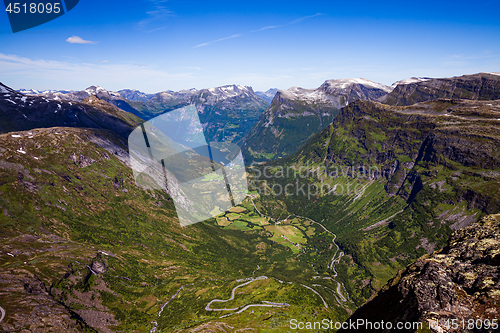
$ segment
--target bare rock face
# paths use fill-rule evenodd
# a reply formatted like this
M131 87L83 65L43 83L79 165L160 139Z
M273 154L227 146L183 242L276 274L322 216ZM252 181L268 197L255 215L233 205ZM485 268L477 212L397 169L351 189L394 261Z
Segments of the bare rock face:
M92 270L98 274L102 274L106 272L106 266L104 262L102 261L93 261L92 266L91 265Z
M70 155L69 159L73 161L73 162L81 168L87 167L91 165L97 161L89 157L85 156L81 154L78 156L74 153Z
M349 319L354 321L364 318L373 322L382 320L392 322L396 328L396 322L423 322L423 327L435 332L494 332L492 328L469 327L467 323L498 319L500 311L500 214L486 216L478 223L457 231L453 234L447 247L429 256L425 256L409 266L379 292L377 296L357 310ZM458 328L445 324L454 321L460 324ZM415 332L416 330L401 330L401 332ZM396 330L379 330L390 333ZM462 327L462 321L466 327Z

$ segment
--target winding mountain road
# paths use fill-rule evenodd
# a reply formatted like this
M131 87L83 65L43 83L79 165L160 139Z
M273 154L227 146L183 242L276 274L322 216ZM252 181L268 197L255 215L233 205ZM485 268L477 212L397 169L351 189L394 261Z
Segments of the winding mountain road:
M206 305L205 310L210 311L234 311L238 309L239 308L227 309L213 309L209 306L213 303L218 302L227 302L233 300L235 296L236 289L240 288L253 282L259 280L267 279L267 277L265 276L261 276L241 284L233 288L230 299L224 300L215 299L211 301Z
M215 299L211 301L206 305L205 310L210 311L237 311L220 317L221 318L240 313L246 310L251 307L284 307L290 305L287 303L279 303L264 301L262 301L263 304L251 304L247 305L240 309L240 307L233 308L227 309L228 308L218 309L213 309L209 306L213 303L218 302L227 302L233 300L235 296L236 289L244 286L256 281L268 279L268 277L264 276L259 276L261 277L254 278L233 288L232 291L231 296L228 300L223 300Z

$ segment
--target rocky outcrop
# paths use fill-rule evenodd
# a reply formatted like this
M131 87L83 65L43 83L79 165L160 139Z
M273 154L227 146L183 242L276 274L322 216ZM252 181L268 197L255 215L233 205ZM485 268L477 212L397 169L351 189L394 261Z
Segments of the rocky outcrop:
M493 100L500 99L500 73L480 73L478 74L449 78L426 79L420 80L416 79L396 85L393 91L379 99L384 104L403 106L436 99L440 98L453 99L484 100Z
M486 319L491 324L500 314L500 214L485 216L481 221L453 233L448 245L442 250L421 258L401 272L380 291L377 296L358 309L349 319L349 321L366 320L373 322L382 320L393 323L394 328L398 322L423 322L423 327L435 332L492 332L498 330L486 329ZM378 331L389 332L416 332L415 329L402 330L386 329ZM357 329L357 332L369 332L377 330ZM452 328L454 321L459 327ZM473 321L474 325L469 326Z

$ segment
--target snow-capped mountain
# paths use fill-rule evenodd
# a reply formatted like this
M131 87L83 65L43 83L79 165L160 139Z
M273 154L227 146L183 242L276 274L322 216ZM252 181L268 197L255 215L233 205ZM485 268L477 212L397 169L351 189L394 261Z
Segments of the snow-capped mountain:
M17 91L25 95L41 95L45 97L51 96L63 96L63 95L72 93L75 91L67 90L45 90L41 91L33 89L19 89Z
M341 79L324 81L326 82L317 89L324 92L330 96L343 96L346 103L348 103L358 99L375 100L383 96L392 91L391 87L362 78L358 78L356 79Z
M257 123L245 137L242 150L247 160L263 160L286 156L294 152L310 138L330 124L341 108L358 99L376 100L392 91L390 87L365 79L340 79L325 81L318 89L308 89L295 87L285 90L278 90L273 99L271 105L264 113Z
M252 88L248 86L232 85L228 85L224 86L206 89L214 95L220 97L218 98L224 99L240 95L247 95L254 93Z
M265 92L259 91L254 92L257 94L255 95L257 95L269 103L271 103L278 90L279 89L273 88L270 89Z
M41 97L52 100L81 102L92 96L96 96L100 99L131 113L145 120L151 119L166 112L192 104L195 104L206 132L207 139L213 141L239 141L257 121L259 116L269 105L266 101L256 95L251 87L236 85L227 85L206 89L189 89L178 91L167 90L156 94L147 94L137 90L125 89L118 92L109 91L100 86L93 86L81 91L50 91L22 90L26 95Z
M236 85L228 85L224 86L196 91L190 99L190 103L195 104L197 108L202 123L206 124L205 131L206 138L212 141L226 141L237 142L241 140L257 121L261 114L270 105L258 96L257 96L251 87Z
M81 101L93 95L97 95L100 99L111 100L118 99L146 103L150 101L157 103L163 103L167 102L175 104L192 103L198 103L214 105L222 101L237 97L242 98L247 98L260 100L251 87L236 85L227 85L225 86L217 87L199 90L195 89L189 89L178 91L167 90L156 94L147 94L138 90L132 89L126 89L115 92L107 90L100 86L93 86L81 91L53 90L38 91L33 89L22 89L18 92L28 95L34 95L57 100Z
M243 102L247 104L251 104L255 103L264 106L263 100L254 93L252 87L236 85L228 85L224 86L200 90L194 93L192 100L197 104L214 106L218 104L222 106L229 106L238 100L238 102Z
M31 89L28 90L24 89L19 90L19 92L25 94L25 95L38 96L56 100L77 101L79 102L93 95L97 96L104 99L123 99L123 97L117 92L108 91L100 86L91 86L84 90L80 91L56 90L51 90L39 91Z
M192 97L198 90L193 88L191 89L187 89L176 92L171 90L160 92L155 95L149 100L153 102L166 103L172 103L170 102L179 103L189 103Z
M32 89L21 89L17 90L17 92L27 95L35 95L41 93L40 91Z

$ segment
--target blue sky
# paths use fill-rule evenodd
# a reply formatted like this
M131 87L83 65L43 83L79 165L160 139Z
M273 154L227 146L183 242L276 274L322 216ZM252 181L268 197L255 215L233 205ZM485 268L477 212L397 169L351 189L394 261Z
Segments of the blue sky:
M92 85L100 85L109 90L132 88L151 93L167 90L198 89L230 84L250 85L256 90L266 90L272 87L286 89L293 86L316 88L328 79L361 77L389 85L398 80L414 76L445 77L482 72L500 72L500 1L430 1L410 2L402 1L280 1L244 1L142 0L102 1L80 0L79 4L70 12L55 20L29 30L12 34L6 12L0 13L0 82L15 88L80 90Z

